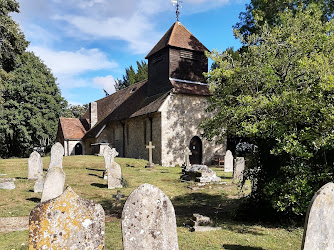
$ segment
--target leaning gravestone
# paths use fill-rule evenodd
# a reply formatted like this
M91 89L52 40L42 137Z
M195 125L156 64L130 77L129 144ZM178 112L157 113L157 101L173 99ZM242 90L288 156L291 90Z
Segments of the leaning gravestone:
M104 249L105 227L105 216L104 211L101 205L89 200L83 199L73 192L71 188L68 186L62 195L54 199L41 203L32 210L29 217L29 249Z
M107 172L108 174L108 189L122 188L122 174L120 165L115 162L112 162L108 168Z
M118 157L118 153L115 148L111 148L108 146L104 151L104 157L105 165L105 169L103 178L106 180L108 179L108 169L114 161L114 159L117 155Z
M15 178L0 178L0 189L4 189L9 190L15 189L15 183L14 185Z
M52 199L62 194L63 192L65 181L65 176L66 178L64 171L59 167L51 167L53 168L49 169L45 178L44 184L41 201L42 202Z
M244 157L236 157L235 162L233 174L233 180L238 181L242 180L243 178L243 174L245 167L245 162Z
M39 153L35 151L31 153L29 158L28 161L28 180L36 180L42 176L43 176L43 164L42 159Z
M58 142L54 144L51 149L51 158L50 162L49 169L56 166L57 167L63 168L62 164L64 152L64 149L62 145Z
M216 176L216 172L211 169L205 165L199 165L195 164L197 165L192 165L189 169L185 169L184 172L184 173L181 177L181 179L188 181L194 181L204 183L216 182L220 182L221 180L221 178Z
M224 172L233 172L233 160L234 162L232 153L229 149L228 151L227 149L226 154L224 158Z
M307 250L321 249L326 250L330 250L334 249L334 216L333 218L334 210L334 183L328 183L321 188L317 192L313 197L308 208L305 222L303 239L302 244L302 249Z
M123 247L124 250L131 250L158 249L173 250L178 249L178 241L176 223L174 208L170 200L161 190L150 184L142 184L130 194L124 206L122 214L122 225Z

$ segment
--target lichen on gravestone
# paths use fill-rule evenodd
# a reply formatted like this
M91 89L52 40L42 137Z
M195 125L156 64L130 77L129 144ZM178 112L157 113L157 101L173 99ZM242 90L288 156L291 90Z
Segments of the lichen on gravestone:
M80 197L69 187L67 187L63 194L56 198L42 203L35 207L31 212L29 218L29 249L104 249L105 229L105 214L101 205L89 200L84 199Z
M152 185L148 184L142 184L130 194L124 205L122 216L122 225L123 247L124 250L144 250L148 249L165 250L173 250L178 249L178 243L176 221L174 208L171 202L164 192Z

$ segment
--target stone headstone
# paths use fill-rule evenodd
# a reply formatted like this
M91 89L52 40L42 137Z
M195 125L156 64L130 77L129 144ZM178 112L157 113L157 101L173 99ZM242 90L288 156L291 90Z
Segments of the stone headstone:
M234 162L232 153L229 149L228 151L227 149L226 154L224 158L224 172L233 172L233 164Z
M195 181L203 183L218 182L222 181L220 180L222 179L216 176L216 172L211 169L205 165L199 165L195 164L190 167L190 168L185 170L184 173L185 174L181 176L181 179L188 181Z
M14 185L15 178L0 178L0 189L4 189L9 190L15 189L15 183Z
M105 165L105 169L103 178L106 180L108 179L108 168L110 168L112 163L113 161L114 163L114 158L119 154L116 150L115 148L111 148L108 146L104 151L104 157Z
M326 250L330 250L334 249L334 216L334 183L328 183L320 188L317 192L313 197L308 208L305 222L303 239L302 244L302 249L307 250L321 249Z
M63 168L62 164L63 160L64 150L63 146L58 142L54 144L51 149L51 158L50 162L49 169L53 167L58 167Z
M149 161L145 167L146 168L153 168L155 167L153 161L153 149L156 147L152 145L152 141L149 141L149 145L146 146L146 149L148 149L148 157Z
M52 199L62 194L63 192L65 181L65 174L61 167L51 167L53 168L49 169L45 178L44 184L41 201L42 202Z
M115 162L112 162L108 168L107 172L108 174L108 189L122 188L122 174L120 165Z
M161 190L150 184L142 184L130 194L124 206L122 214L122 224L123 250L165 249L172 250L178 249L178 242L176 222L174 208L170 200Z
M28 161L28 180L36 180L42 176L43 176L43 164L42 159L39 153L35 151L31 153L29 158Z
M42 178L40 178L36 180L34 187L34 192L37 193L43 192L44 183L44 179Z
M243 174L245 167L245 162L244 157L236 157L235 162L233 174L233 180L239 181L243 179Z
M189 156L193 155L192 154L191 150L187 147L186 146L185 153L185 168L187 171L190 167L191 166Z
M101 205L89 200L83 199L73 192L71 188L68 186L62 195L54 199L41 203L32 210L29 217L29 249L104 249L105 227L105 216L104 211Z

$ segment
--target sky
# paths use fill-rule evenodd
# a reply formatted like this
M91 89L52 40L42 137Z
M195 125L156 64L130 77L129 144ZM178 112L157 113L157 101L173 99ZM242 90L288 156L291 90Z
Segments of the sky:
M114 80L125 74L125 68L136 64L136 61L144 60L148 53L176 20L175 8L169 0L46 0L17 0L20 4L20 13L12 15L14 20L19 23L21 29L30 43L27 51L33 51L51 70L57 81L63 97L72 105L82 105L105 97L104 89L110 94L114 92ZM245 4L249 3L249 0L183 0L179 18L181 23L210 50L224 51L228 47L240 48L240 42L233 37L233 25L238 22L239 13L245 10Z

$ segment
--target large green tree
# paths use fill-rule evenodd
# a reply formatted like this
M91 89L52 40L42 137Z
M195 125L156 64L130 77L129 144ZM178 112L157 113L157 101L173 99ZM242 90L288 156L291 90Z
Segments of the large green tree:
M88 110L89 106L88 104L80 105L73 105L69 104L65 109L62 114L63 117L72 118L81 118L85 113Z
M123 79L116 79L116 82L115 87L116 91L127 87L133 84L148 78L148 66L146 62L146 61L141 60L143 61L138 62L140 61L136 61L137 69L136 71L132 65L130 67L126 68L126 72L124 76L123 74Z
M219 136L221 139L237 137L246 139L253 147L248 160L248 170L246 174L253 182L252 199L285 214L300 215L304 214L315 191L328 181L333 181L334 157L334 27L333 20L323 21L324 13L318 5L312 4L304 8L297 7L294 11L286 10L277 16L276 25L272 26L266 23L257 27L259 31L245 38L240 32L236 34L243 44L243 51L237 60L229 52L221 53L213 52L210 57L214 62L216 67L208 73L208 78L214 93L211 106L209 110L216 113L215 117L206 121L203 125L207 137Z
M41 142L47 138L51 141L55 140L59 115L67 104L61 96L60 91L51 72L40 59L31 52L25 52L17 58L16 64L16 68L8 74L5 82L3 95L4 101L2 114L0 118L0 157L27 156L31 151L34 146L40 146Z

